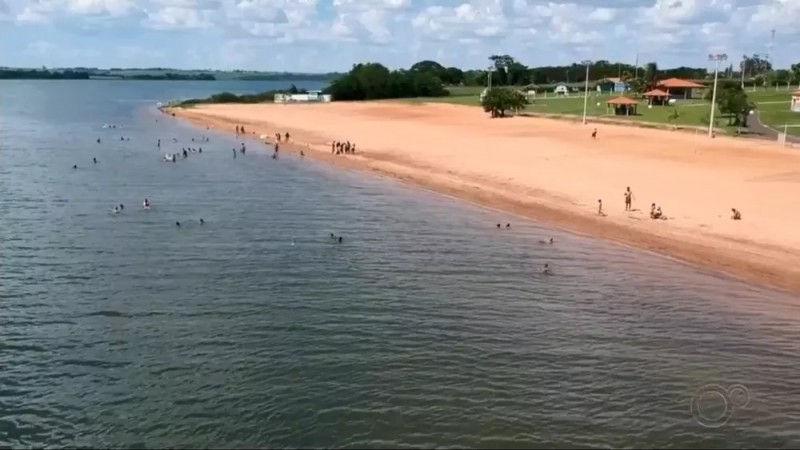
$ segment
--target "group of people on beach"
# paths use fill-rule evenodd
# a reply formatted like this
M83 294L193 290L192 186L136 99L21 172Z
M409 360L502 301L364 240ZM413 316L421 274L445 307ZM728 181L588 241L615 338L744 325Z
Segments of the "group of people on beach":
M349 140L344 142L334 141L331 144L331 153L336 155L347 154L356 154L356 147L355 143L351 143Z
M668 220L668 217L663 212L660 206L655 203L652 203L649 215L651 219L658 220ZM635 211L632 207L632 203L635 198L630 187L626 187L624 194L625 211L628 212ZM742 220L741 212L734 208L730 209L732 213L731 218L733 220ZM607 216L603 209L603 204L602 199L598 199L598 206L597 215L603 217Z

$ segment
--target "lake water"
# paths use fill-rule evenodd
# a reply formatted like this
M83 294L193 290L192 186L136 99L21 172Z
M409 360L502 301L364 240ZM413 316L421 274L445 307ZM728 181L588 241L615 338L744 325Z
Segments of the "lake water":
M800 311L798 299L703 272L663 258L569 234L388 181L285 155L276 161L258 142L248 142L248 153L233 160L234 137L201 130L153 111L156 101L205 96L219 91L258 92L289 84L253 82L0 81L0 446L223 447L784 447L800 447ZM174 163L160 162L161 155L187 146L202 147L204 152ZM544 262L554 267L551 276L537 275ZM145 196L153 201L151 211L140 208ZM328 233L344 236L342 245L331 241ZM109 211L120 202L126 206L120 215ZM497 222L513 224L510 230L496 230ZM211 142L191 143L205 133ZM554 246L537 243L554 236ZM311 89L319 83L295 83Z

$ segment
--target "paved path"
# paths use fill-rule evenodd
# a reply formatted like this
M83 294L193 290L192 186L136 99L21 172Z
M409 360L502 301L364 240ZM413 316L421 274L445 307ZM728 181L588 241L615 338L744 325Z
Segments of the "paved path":
M778 131L763 124L760 119L757 109L754 115L755 117L750 120L748 124L748 128L750 133L754 134L763 139L777 141L779 135L783 131ZM796 143L800 143L800 138L796 136L787 135L787 142Z

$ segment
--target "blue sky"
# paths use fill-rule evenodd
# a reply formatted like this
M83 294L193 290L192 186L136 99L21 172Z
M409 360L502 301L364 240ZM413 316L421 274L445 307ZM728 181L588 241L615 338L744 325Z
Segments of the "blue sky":
M743 53L767 53L771 29L777 30L772 58L778 68L800 61L800 0L321 0L0 0L0 65L32 67L49 66L217 68L316 72L348 69L354 62L377 61L395 69L427 58L464 68L483 68L491 54L509 54L528 65L566 64L586 58L633 62L638 51L640 63L655 60L663 67L682 65L708 67L707 54L725 52L737 65Z

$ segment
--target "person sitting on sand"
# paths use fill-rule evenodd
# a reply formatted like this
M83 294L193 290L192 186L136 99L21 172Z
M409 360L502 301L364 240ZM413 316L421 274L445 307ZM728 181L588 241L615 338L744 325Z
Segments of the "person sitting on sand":
M663 215L661 208L662 207L657 207L654 213L653 214L653 218L656 219L666 219Z
M655 219L656 204L654 203L651 204L650 217L651 219Z
M737 209L733 208L731 209L732 213L731 219L734 220L741 220L741 214Z

